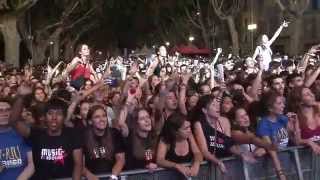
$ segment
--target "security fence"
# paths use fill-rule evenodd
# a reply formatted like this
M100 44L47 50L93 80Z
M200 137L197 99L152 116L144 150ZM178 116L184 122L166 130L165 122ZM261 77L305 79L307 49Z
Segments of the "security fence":
M215 165L205 162L201 166L200 171L197 177L187 178L172 170L164 169L157 169L156 171L150 172L147 170L142 170L128 171L121 173L120 178L122 180L196 180L276 180L277 178L271 158L268 156L258 158L258 162L251 164L244 162L238 158L232 157L223 159L225 165L228 173L222 174ZM283 170L286 175L288 180L320 180L320 157L314 154L309 148L303 147L291 147L279 152L279 158L282 164ZM108 174L103 175L99 175L99 180L108 179Z

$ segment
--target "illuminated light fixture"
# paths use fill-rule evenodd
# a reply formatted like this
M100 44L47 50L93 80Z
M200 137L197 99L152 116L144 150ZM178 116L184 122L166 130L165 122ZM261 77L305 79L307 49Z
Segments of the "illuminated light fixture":
M170 42L166 42L165 44L166 46L170 46Z
M257 28L257 24L249 24L247 27L247 29L250 31L258 29Z
M190 42L194 41L196 39L192 36L190 36L189 39Z

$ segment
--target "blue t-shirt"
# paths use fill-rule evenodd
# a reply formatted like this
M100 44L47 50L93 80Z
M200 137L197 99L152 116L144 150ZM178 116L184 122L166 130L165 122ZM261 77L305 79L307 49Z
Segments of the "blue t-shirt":
M31 148L24 142L23 138L19 135L12 129L9 130L5 132L0 132L0 161L1 165L5 167L3 171L1 172L0 173L0 180L12 180L17 179L17 178L27 165L27 152L31 151Z
M270 137L271 141L276 144L278 144L279 149L280 148L284 148L287 147L289 140L288 132L287 131L288 117L283 115L279 115L277 118L277 120L275 122L271 121L268 117L264 117L261 119L257 128L257 134L262 137L265 136L266 136Z

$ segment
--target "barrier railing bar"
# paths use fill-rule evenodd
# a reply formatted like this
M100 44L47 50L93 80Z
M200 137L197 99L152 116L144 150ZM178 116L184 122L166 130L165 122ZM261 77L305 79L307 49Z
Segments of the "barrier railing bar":
M243 166L243 170L245 178L245 180L250 180L249 172L247 163L243 161L242 162Z
M314 172L314 168L318 169L319 163L315 162L310 170L308 169L302 170L299 156L298 151L299 149L303 149L307 147L303 146L291 146L293 147L288 147L284 149L279 150L279 152L281 152L290 151L294 153L294 156L297 170L299 178L299 180L304 180L303 176L303 172L307 172L310 171L316 174L318 172ZM163 168L158 168L151 173L149 170L145 169L141 169L129 171L122 172L119 176L122 180L126 180L130 175L145 174L149 174L153 176L156 176L157 172L168 170ZM209 166L210 173L209 171L209 176L214 178L215 179L220 176L219 170L217 170L216 166L210 163L210 168ZM244 171L245 180L250 180L249 170L248 169L248 165L244 162L242 160L243 166L243 173ZM221 159L224 162L234 160L238 159L237 158L233 156ZM97 175L98 178L105 178L110 176L110 174L100 174L102 175ZM61 178L59 179L55 179L58 180L71 180L71 178ZM200 164L204 165L209 164L209 163L205 161ZM316 175L312 175L316 178ZM155 177L152 179L156 180L158 179L154 179ZM275 176L270 176L273 177L277 177ZM312 158L313 160L316 158Z
M298 152L298 150L296 149L292 149L294 150L290 150L294 153L295 164L296 162L296 167L298 174L299 180L304 180L304 179L301 166L300 159Z

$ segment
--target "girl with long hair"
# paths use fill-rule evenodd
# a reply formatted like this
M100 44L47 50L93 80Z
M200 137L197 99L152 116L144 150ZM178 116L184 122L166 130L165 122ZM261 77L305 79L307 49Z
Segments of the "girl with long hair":
M95 105L90 108L87 118L92 122L92 125L86 130L85 134L84 147L85 163L84 174L88 179L95 178L97 174L108 173L113 174L109 177L115 180L122 170L125 164L124 143L121 134L118 130L114 129L108 127L108 121L105 109L102 105Z

